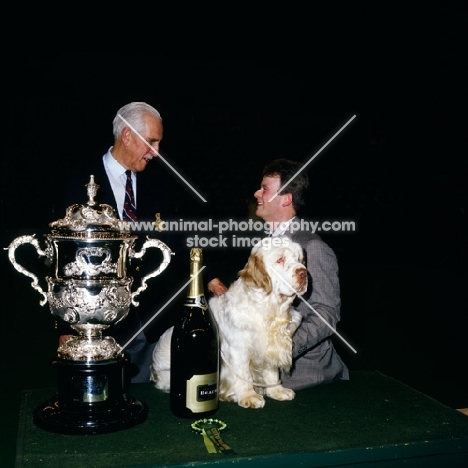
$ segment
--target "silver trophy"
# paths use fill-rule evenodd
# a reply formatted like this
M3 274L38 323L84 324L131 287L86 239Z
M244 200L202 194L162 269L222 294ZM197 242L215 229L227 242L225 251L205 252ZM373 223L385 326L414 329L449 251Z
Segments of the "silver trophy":
M148 280L159 275L168 267L173 253L169 247L160 240L147 237L139 251L134 251L138 236L132 234L130 224L120 220L111 206L97 203L95 197L99 187L91 174L87 189L88 201L84 204L74 204L67 208L65 217L49 224L51 232L45 235L45 250L34 235L24 235L13 240L7 249L10 261L16 270L32 279L31 286L41 294L41 305L49 304L52 315L59 321L77 332L58 347L57 356L53 363L58 372L58 393L34 410L34 420L37 425L53 432L77 434L92 434L115 431L143 422L146 418L148 409L145 403L127 393L129 360L123 350L124 343L117 343L112 336L103 336L103 331L125 319L132 305L138 307L137 296L146 289ZM53 269L53 273L46 277L47 292L41 287L38 277L17 262L15 256L16 248L30 243ZM129 264L135 259L142 259L149 248L159 249L163 258L154 270L142 277L139 287L132 292L133 277L127 275Z

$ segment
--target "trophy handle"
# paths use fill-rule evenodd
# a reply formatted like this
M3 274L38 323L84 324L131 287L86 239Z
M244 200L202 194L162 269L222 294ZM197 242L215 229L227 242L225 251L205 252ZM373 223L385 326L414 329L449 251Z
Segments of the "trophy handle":
M147 280L156 276L163 272L167 267L171 260L171 255L174 255L174 253L166 244L161 241L156 239L152 239L147 236L147 239L144 243L140 251L136 252L131 249L129 250L130 258L142 258L146 252L147 248L155 247L161 250L163 255L163 260L157 269L156 269L142 278L140 287L136 291L131 294L131 302L134 306L138 306L139 302L135 301L135 298L143 291L148 287L146 283Z
M51 260L52 258L52 251L49 245L45 251L41 249L38 241L33 233L33 235L27 235L21 236L13 240L7 248L3 249L8 251L9 260L17 271L33 279L31 286L41 294L44 298L40 301L40 305L43 306L47 303L47 295L39 285L37 276L27 270L16 261L15 254L15 250L20 246L24 244L30 244L34 246L39 256L40 257L45 256Z

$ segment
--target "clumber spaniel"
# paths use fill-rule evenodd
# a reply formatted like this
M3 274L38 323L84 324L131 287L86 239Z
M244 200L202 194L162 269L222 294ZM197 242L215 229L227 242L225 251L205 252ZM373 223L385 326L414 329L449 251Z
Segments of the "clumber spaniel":
M292 361L292 336L302 320L302 316L292 308L292 303L296 296L304 294L307 288L307 271L303 263L303 252L301 246L286 237L265 238L253 248L244 269L239 272L237 279L223 296L210 298L209 305L219 327L221 362L219 396L220 400L236 402L241 406L247 408L262 408L265 404L264 395L277 400L292 400L295 396L294 391L283 387L279 379L279 370L289 371ZM172 332L171 327L161 337L154 349L151 370L151 379L155 387L166 392L170 391L170 344Z

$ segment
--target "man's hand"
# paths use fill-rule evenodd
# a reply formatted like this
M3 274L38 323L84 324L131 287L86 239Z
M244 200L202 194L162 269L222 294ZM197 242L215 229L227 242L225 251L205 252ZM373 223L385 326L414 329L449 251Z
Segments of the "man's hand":
M207 286L209 291L215 295L216 296L220 296L226 292L228 288L222 282L222 281L217 278L214 278L209 282Z
M291 313L291 320L287 327L291 334L292 335L293 335L302 322L302 318L303 318L301 314L295 310L294 309Z

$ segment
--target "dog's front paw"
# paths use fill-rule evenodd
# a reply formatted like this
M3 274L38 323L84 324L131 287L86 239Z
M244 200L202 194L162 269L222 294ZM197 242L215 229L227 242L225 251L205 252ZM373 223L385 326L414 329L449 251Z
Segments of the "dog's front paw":
M287 328L289 332L293 335L302 322L302 315L294 309L291 313L291 320L288 325Z
M292 390L284 387L280 385L267 389L266 393L270 398L281 401L292 400L295 398L295 392Z
M260 395L255 393L242 398L238 401L239 406L246 408L263 408L265 405L265 401L264 397Z

